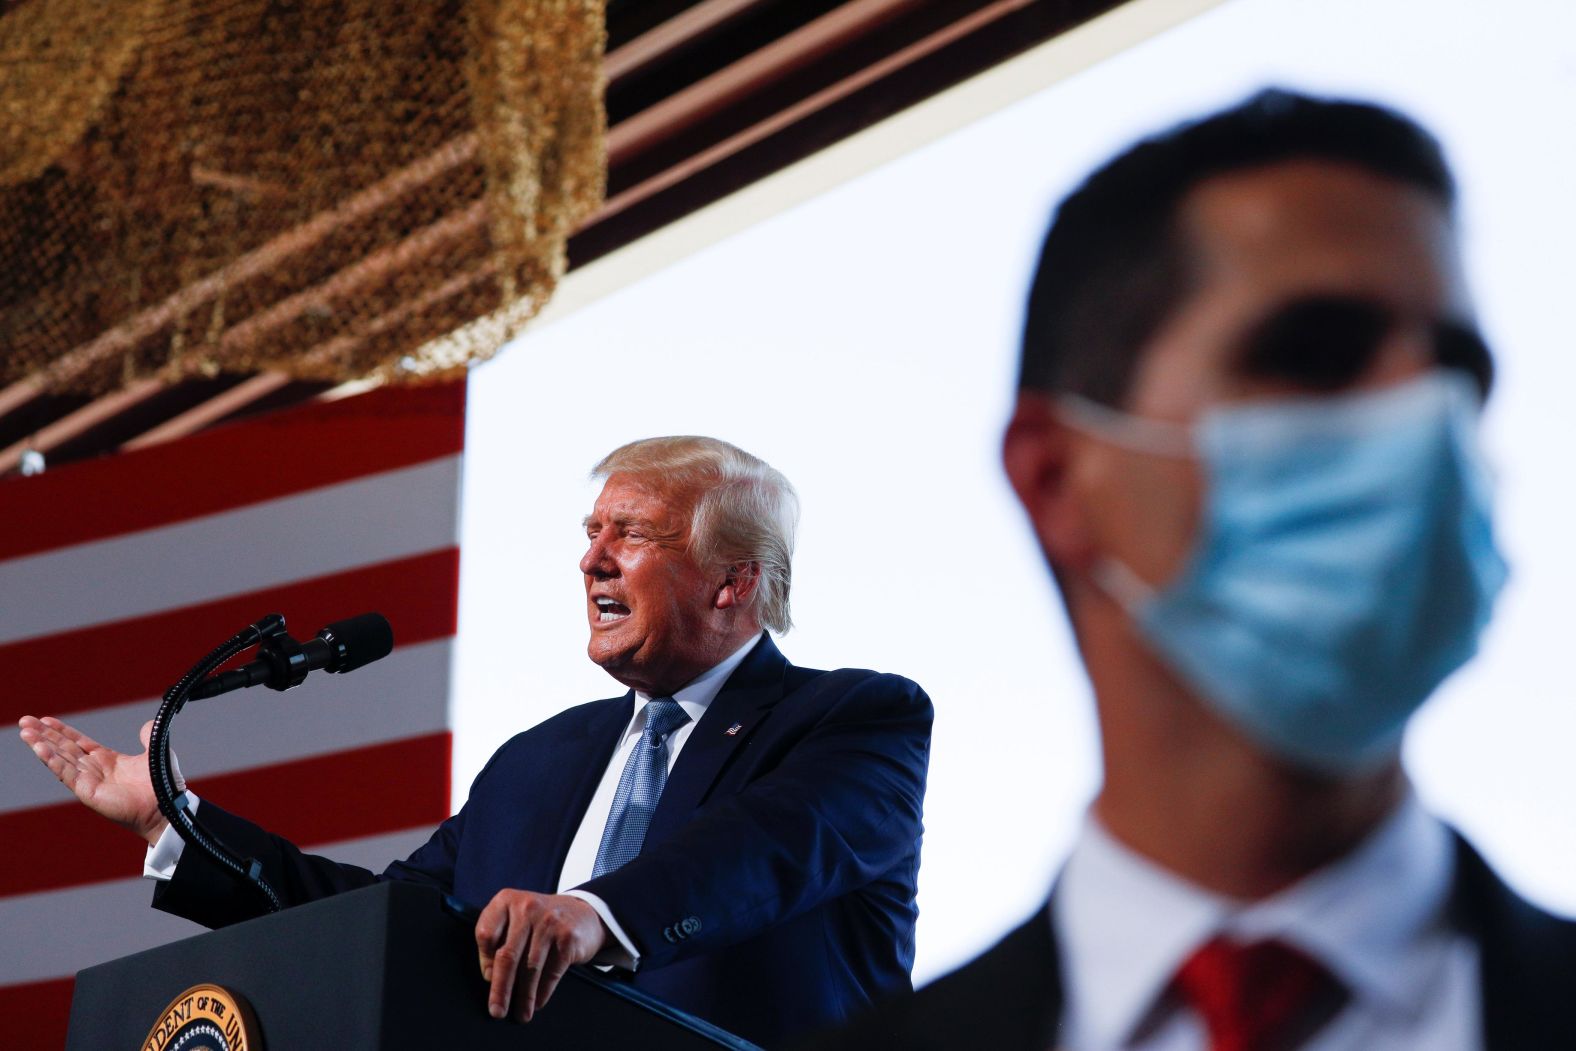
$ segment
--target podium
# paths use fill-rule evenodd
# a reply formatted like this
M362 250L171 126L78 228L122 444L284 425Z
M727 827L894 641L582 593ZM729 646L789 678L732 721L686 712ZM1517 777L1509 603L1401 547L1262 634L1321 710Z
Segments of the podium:
M224 997L205 994L175 1005L181 994L199 986L215 986L250 1006L250 1032L264 1051L395 1051L455 1047L478 1049L641 1048L645 1051L759 1051L752 1044L588 967L571 968L546 1006L528 1024L492 1019L486 1011L487 986L480 977L471 919L460 914L440 892L418 885L390 880L82 970L77 976L67 1043L68 1051L120 1048L171 1051L176 1047L235 1047L237 1041L175 1036L203 1020L190 1018L196 1007L219 1012L211 1024L221 1034L232 1019ZM153 1032L174 1005L174 1020L162 1034Z

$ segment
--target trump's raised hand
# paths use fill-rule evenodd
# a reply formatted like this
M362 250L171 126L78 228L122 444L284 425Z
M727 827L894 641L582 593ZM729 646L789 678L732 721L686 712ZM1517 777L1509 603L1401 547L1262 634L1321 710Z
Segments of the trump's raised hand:
M121 753L100 743L70 725L52 717L39 719L29 715L18 720L20 737L57 778L89 809L138 834L150 844L155 844L168 823L158 809L149 771L148 743L153 722L144 723L140 733L143 750L140 754ZM172 771L178 790L185 787L172 755Z

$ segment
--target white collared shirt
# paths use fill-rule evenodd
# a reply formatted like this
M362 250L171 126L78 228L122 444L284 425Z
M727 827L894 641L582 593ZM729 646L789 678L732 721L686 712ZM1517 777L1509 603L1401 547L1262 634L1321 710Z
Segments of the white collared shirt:
M595 909L624 951L620 953L609 944L595 962L634 969L639 959L638 952L605 903L593 893L572 889L592 878L595 861L619 781L632 749L642 737L646 719L646 707L652 696L638 689L635 693L635 709L591 799L561 869L557 890L583 899ZM671 695L690 718L668 735L668 767L670 774L685 743L729 677L758 642L759 637L753 637L723 661Z
M1400 1051L1477 1051L1483 1046L1477 945L1449 924L1448 910L1455 860L1448 832L1410 795L1389 818L1349 855L1263 901L1245 902L1218 896L1174 876L1116 842L1091 814L1058 883L1051 905L1065 988L1063 1039L1069 1051L1206 1051L1207 1035L1200 1020L1184 1006L1161 1005L1161 999L1178 968L1195 949L1219 933L1244 942L1276 937L1317 959L1342 983L1349 996L1339 1013L1303 1044L1299 1051Z
M653 698L643 691L635 691L635 710L584 814L561 871L557 890L583 899L594 908L615 937L619 946L607 945L595 962L633 968L638 964L639 954L604 902L593 894L571 889L590 879L603 832L622 771L630 752L644 730L646 704ZM672 695L690 718L667 737L670 773L692 731L728 679L761 638L756 635L729 656ZM143 876L165 881L172 878L185 844L172 827L167 827L156 844L150 846L145 856ZM193 814L200 802L194 793L189 793Z

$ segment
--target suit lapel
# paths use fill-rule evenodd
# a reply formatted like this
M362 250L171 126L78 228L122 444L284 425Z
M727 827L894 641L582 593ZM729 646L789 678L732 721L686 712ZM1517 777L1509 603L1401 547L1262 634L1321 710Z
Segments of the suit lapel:
M1534 1048L1576 1047L1576 1014L1569 1006L1573 974L1576 970L1576 923L1558 919L1537 909L1510 890L1465 840L1457 836L1454 906L1458 923L1478 944L1484 1047L1489 1051Z
M659 843L689 820L716 780L724 764L776 702L783 696L783 677L788 663L769 637L765 634L727 681L688 738L668 778L645 838L643 848Z
M1057 950L1048 904L977 959L917 992L914 1008L905 1009L905 1000L896 1000L887 1012L903 1012L897 1044L926 1049L977 1047L1018 1051L1044 1051L1056 1047L1064 1001ZM883 1028L881 1014L875 1015L876 1030Z
M634 695L632 690L621 698L608 699L593 706L587 716L559 747L548 753L545 784L556 786L562 808L562 820L546 823L555 833L543 856L551 864L541 885L556 888L567 854L592 798L634 709Z
M1038 984L1041 1009L1037 1022L1044 1036L1041 1046L1048 1047L1060 1046L1058 1040L1063 1028L1066 1004L1065 982L1061 965L1061 953L1054 926L1051 902L1055 894L1054 884L1051 897L1020 931L1027 945L1025 952L1028 961L1025 966L1031 974L1031 981Z

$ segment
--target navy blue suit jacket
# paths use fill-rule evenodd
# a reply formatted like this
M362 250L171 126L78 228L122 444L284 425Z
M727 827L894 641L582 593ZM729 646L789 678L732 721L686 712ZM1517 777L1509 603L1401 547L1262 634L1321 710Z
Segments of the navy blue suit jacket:
M896 997L840 1031L823 1034L803 1044L804 1051L865 1051L949 1051L954 1048L987 1047L997 1051L1043 1051L1058 1045L1064 1007L1060 957L1048 904L982 956L916 992ZM1576 922L1547 914L1519 897L1494 874L1480 855L1458 836L1456 840L1456 876L1450 909L1455 925L1478 944L1482 1003L1482 1046L1488 1051L1569 1051L1576 1046L1576 1010L1571 1006L1576 984Z
M764 635L714 700L678 755L637 859L582 886L605 901L641 954L636 986L764 1046L838 1022L878 999L911 988L916 886L932 710L924 691L908 679L862 670L818 671L791 666ZM204 800L199 820L235 852L255 858L288 905L392 878L429 883L479 907L505 887L552 893L581 818L633 712L633 693L572 708L507 741L477 776L465 806L410 857L378 874L311 855ZM213 927L259 915L259 901L196 851L185 851L173 879L156 887L154 905Z

